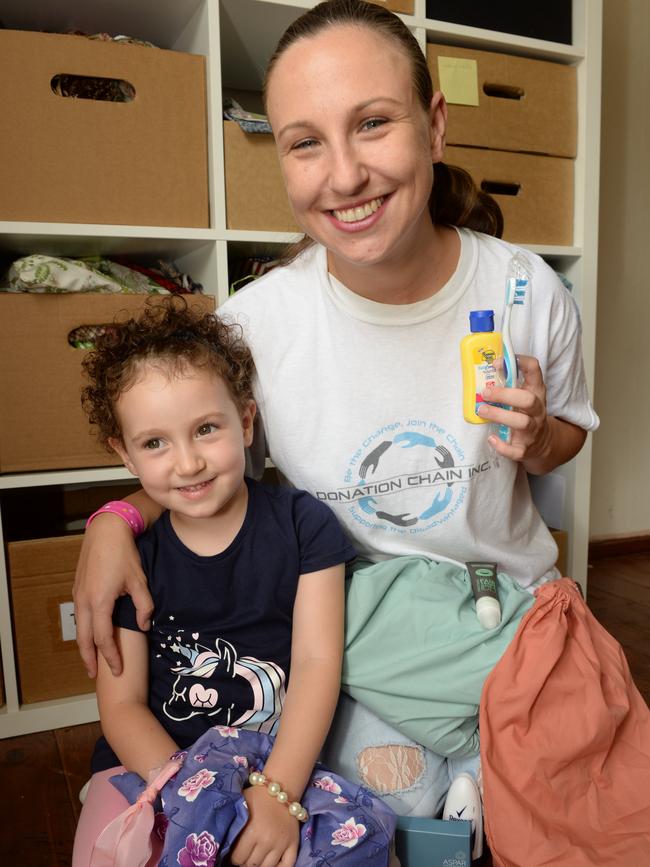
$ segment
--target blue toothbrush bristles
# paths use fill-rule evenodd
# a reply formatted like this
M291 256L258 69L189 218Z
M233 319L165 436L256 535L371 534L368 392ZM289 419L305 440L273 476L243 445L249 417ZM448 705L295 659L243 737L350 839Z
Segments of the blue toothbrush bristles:
M510 334L510 312L514 305L523 306L526 302L526 296L529 285L528 271L520 256L516 254L511 261L509 267L509 274L506 279L506 294L502 325L503 351L503 362L506 387L517 387L518 371L516 357ZM497 437L508 444L511 438L511 430L506 424L496 424ZM506 405L505 409L512 409Z

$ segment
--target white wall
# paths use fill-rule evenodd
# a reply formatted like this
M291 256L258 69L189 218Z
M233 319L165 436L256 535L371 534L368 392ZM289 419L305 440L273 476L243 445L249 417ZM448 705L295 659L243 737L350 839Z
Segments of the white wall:
M604 0L603 43L603 83L598 283L595 385L595 406L601 418L601 427L593 436L590 537L594 539L650 533L650 0Z

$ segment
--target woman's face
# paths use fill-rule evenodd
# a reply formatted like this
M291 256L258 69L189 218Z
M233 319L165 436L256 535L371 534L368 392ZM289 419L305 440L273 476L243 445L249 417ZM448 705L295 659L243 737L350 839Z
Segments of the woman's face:
M316 36L297 40L280 57L270 77L267 94L267 111L274 131L286 187L297 220L306 233L329 249L331 267L339 261L355 265L372 265L412 257L433 230L427 206L432 184L432 163L442 159L446 116L444 101L437 93L428 112L423 108L413 87L409 59L393 42L366 27L344 25L327 28Z

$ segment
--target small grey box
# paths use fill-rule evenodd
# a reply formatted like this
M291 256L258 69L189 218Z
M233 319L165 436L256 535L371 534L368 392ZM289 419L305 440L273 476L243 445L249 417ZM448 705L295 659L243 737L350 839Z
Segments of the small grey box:
M403 867L471 867L471 822L462 820L454 821L430 819L421 817L398 817L396 835L396 853Z

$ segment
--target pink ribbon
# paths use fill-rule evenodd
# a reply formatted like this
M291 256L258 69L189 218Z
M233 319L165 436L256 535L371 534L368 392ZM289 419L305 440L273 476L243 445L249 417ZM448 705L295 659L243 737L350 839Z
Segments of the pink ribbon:
M90 867L145 867L152 855L151 834L154 822L154 814L153 805L164 785L179 771L183 764L182 757L169 760L141 794L137 801L105 827L95 843L90 860Z

